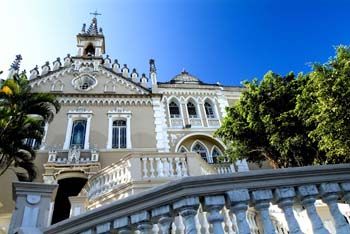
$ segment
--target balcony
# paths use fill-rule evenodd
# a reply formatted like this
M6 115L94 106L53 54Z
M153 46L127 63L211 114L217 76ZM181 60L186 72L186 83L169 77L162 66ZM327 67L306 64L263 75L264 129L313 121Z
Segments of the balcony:
M78 147L74 147L68 150L61 150L53 149L49 150L48 155L48 161L44 165L45 172L43 175L43 179L45 183L50 184L56 183L60 175L66 174L72 172L82 172L89 176L94 175L101 167L99 161L99 152L95 149L86 150L82 150Z
M272 170L261 170L226 174L188 177L181 174L182 178L111 203L48 227L42 232L46 234L91 233L129 233L134 230L144 233L269 233L350 233L350 228L343 211L342 206L349 210L350 194L350 164L336 165L318 166ZM316 211L319 203L328 208L328 214L321 217ZM332 222L332 227L324 220L326 215ZM145 177L142 169L139 173L140 179ZM146 163L147 171L151 171L151 165ZM187 173L191 174L191 167L187 167ZM148 179L152 174L147 174ZM143 160L139 162L141 167Z
M159 153L145 154L131 153L112 165L103 169L91 177L79 196L87 196L87 209L93 209L103 204L129 196L171 181L191 176L205 175L223 173L231 173L235 171L233 164L226 164L221 166L209 164L205 161L196 153Z

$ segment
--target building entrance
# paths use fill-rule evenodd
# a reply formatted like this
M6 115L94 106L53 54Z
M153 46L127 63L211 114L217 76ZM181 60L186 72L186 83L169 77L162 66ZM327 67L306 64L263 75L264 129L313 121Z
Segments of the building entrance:
M81 178L64 178L66 179L57 180L59 185L55 201L53 215L52 220L52 224L54 224L63 220L69 218L71 205L70 206L69 197L72 196L77 196L87 181L87 179Z

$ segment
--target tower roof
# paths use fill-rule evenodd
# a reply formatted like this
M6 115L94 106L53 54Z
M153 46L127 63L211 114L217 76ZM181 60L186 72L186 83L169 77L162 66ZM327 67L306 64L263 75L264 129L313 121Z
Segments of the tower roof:
M98 28L97 20L96 16L102 14L100 14L95 11L94 13L89 13L93 15L95 15L94 16L87 30L86 29L86 25L84 22L81 33L79 33L79 35L88 36L103 36L102 27Z

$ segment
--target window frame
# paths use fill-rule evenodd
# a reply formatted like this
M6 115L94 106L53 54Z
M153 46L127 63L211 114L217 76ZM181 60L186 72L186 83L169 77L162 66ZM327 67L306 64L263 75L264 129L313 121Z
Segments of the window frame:
M123 119L117 119L113 121L112 126L112 149L125 149L127 146L126 141L127 143L127 121ZM123 125L116 125L113 123L121 121L123 122ZM118 135L118 141L116 144L115 140L116 134ZM124 138L125 142L122 146L122 138ZM122 137L122 129L124 133L124 137ZM115 131L118 130L118 133Z
M106 148L109 150L121 150L130 149L132 148L131 135L131 111L127 111L120 109L115 109L117 110L108 111L107 115L108 119L108 135L107 144ZM113 122L116 120L122 120L126 121L126 147L124 148L113 148Z

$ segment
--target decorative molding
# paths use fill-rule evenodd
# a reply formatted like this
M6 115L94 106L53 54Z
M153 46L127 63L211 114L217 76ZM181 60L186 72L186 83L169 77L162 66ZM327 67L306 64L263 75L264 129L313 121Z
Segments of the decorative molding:
M104 98L98 97L71 97L67 96L69 97L62 97L58 98L58 100L61 104L80 105L117 105L124 106L122 105L128 106L132 105L135 106L139 106L152 105L152 100L150 99L138 98L118 98L114 97L112 98L102 97Z
M158 152L169 152L170 146L169 147L169 142L167 130L166 117L165 109L164 105L159 98L154 97L153 99L152 97L152 103L153 107L155 128L156 136L157 144L156 142Z

